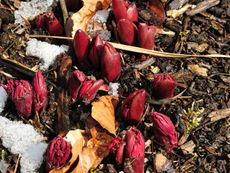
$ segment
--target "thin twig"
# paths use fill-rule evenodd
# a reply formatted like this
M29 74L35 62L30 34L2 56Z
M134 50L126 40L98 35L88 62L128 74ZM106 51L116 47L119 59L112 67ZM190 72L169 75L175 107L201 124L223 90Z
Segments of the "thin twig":
M210 8L219 4L220 2L220 0L204 0L202 1L196 5L196 7L192 9L191 10L186 12L187 15L192 16L204 11Z
M17 159L16 165L15 166L14 173L16 173L18 168L20 158L21 158L20 154Z
M173 97L168 99L164 99L156 100L155 99L147 100L147 102L151 104L158 105L168 104L177 99L181 97L182 95L187 89L184 89L182 92L177 95Z
M230 59L230 55L217 54L201 55L195 55L181 54L173 53L163 52L152 50L142 48L133 46L126 45L118 43L108 42L114 47L117 49L133 52L137 53L153 55L155 56L167 58L181 58L179 59L186 58L226 58ZM29 35L30 38L49 38L58 39L73 40L73 38L71 37L56 36L38 35Z
M66 5L65 0L60 0L60 4L62 11L64 24L65 24L68 17L68 13Z

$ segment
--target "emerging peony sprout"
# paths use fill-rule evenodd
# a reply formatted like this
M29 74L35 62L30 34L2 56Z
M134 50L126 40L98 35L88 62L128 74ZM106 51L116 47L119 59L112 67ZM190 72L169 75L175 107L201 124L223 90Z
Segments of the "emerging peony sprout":
M104 44L103 51L101 59L101 68L102 76L106 78L110 82L115 80L120 76L121 70L120 54L118 53L112 45L107 42Z
M15 105L17 111L19 116L21 116L27 118L31 116L32 108L33 96L32 87L28 81L24 80L8 80L7 83L7 85L2 85L2 87L6 90L8 95Z
M140 131L133 126L130 129L126 131L123 139L119 137L118 137L113 140L109 146L110 151L116 155L116 160L118 164L124 164L124 172L127 173L143 173L144 171L144 155L145 145L143 136Z
M133 22L130 21L126 19L122 19L118 21L117 28L119 38L122 43L129 45L134 45L135 41L136 41L136 37L137 29Z
M115 153L115 157L116 161L119 165L123 163L124 159L124 155L125 143L121 137L117 137L110 143L109 148L109 149L114 155Z
M80 30L77 30L74 37L74 41L73 44L75 53L77 60L78 63L82 65L83 64L87 64L88 62L88 57L87 57L89 52L90 44L90 39L87 34L83 31L79 29Z
M138 28L138 43L141 48L152 49L150 50L154 49L154 39L156 34L156 30L157 30L155 26L149 26L144 23L139 23Z
M37 112L42 108L44 111L48 103L47 94L48 96L47 86L44 78L41 72L39 71L37 71L33 80L33 85L34 93L33 97L34 111Z
M86 102L90 101L94 99L99 89L103 84L104 86L104 81L102 80L97 80L95 81L91 80L88 80L84 81L80 90L79 95L79 99L82 99L86 101Z
M153 85L153 94L155 98L160 99L170 98L174 96L174 91L176 87L176 81L170 74L166 73L163 73L158 75L154 78Z
M98 69L100 66L101 57L103 49L103 44L104 44L102 39L101 39L99 35L98 35L94 37L91 44L92 46L90 50L89 57L90 60L94 67Z
M137 129L134 126L127 130L125 138L126 144L125 157L124 170L125 173L144 173L144 162L145 144L144 139L142 133Z
M38 28L42 28L43 27L48 31L50 35L55 35L60 36L64 34L64 30L63 27L59 21L55 16L53 12L47 12L42 14L38 16L37 15L36 23Z
M61 136L57 136L51 141L47 149L47 155L46 160L47 170L49 170L55 168L61 168L65 166L69 159L71 155L71 144L62 137Z
M88 102L94 99L98 91L101 87L104 88L108 88L108 87L104 82L102 79L94 81L87 78L84 73L78 70L75 70L70 76L68 83L68 92L72 101L74 102L78 99L82 99L87 102Z
M123 1L125 0L112 0L112 4L114 15L116 19L117 22L119 22L119 20L123 19L127 19L133 22L137 21L138 19L138 12L135 4L131 4L128 2Z
M156 142L163 146L165 150L169 153L171 153L173 149L177 147L178 141L177 134L174 126L170 118L163 114L157 112L153 112L149 114L152 118L153 122L153 129L154 135Z
M79 94L80 89L83 83L87 78L84 73L78 70L75 70L70 76L68 83L68 92L70 96L72 101L75 102Z
M140 122L143 114L145 102L146 95L146 91L144 89L140 89L130 94L124 101L120 109L120 111L125 119L132 121L139 122Z

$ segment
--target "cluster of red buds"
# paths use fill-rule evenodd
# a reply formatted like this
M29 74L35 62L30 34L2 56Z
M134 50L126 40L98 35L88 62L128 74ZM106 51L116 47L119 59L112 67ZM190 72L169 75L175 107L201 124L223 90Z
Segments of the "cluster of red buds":
M46 12L44 13L43 13L37 16L36 20L36 24L38 28L45 28L48 32L50 35L59 36L63 35L64 33L64 29L60 22L59 21L55 16L53 12Z
M136 27L135 23L133 23L138 21L138 11L136 6L135 3L131 3L127 1L123 0L112 0L112 5L114 14L117 24L117 30L120 41L125 44L130 45L136 45L143 48L150 49L154 49L154 40L155 36L157 33L157 27L153 25L149 26L147 24L143 23L138 23Z
M123 171L126 173L144 173L144 160L145 142L142 133L136 128L134 126L127 130L124 135L123 138L118 137L113 140L109 146L110 151L115 155L116 160L119 165L123 164Z
M163 73L158 75L154 78L153 85L153 94L155 98L159 99L163 99L170 98L174 96L174 91L176 87L177 83L176 81L170 74L166 73Z
M32 104L35 112L37 112L42 108L44 111L48 103L47 98L48 91L47 90L47 86L45 82L45 80L41 72L39 70L35 75L32 87L31 85L28 81L24 80L9 80L7 81L7 85L2 85L2 86L7 92L10 98L15 105L17 111L19 116L27 118L31 116L32 114Z
M84 100L84 101L88 102L94 99L97 93L100 88L104 88L108 87L104 82L102 79L98 80L92 80L87 78L84 73L78 70L75 70L70 76L68 83L68 91L72 102L74 102L78 99Z
M121 68L120 55L112 45L107 42L102 40L98 35L93 38L92 42L90 42L90 38L89 37L86 33L81 30L77 30L74 37L74 48L77 61L78 64L84 67L88 67L89 61L97 70L98 68L102 75L102 77L104 77L109 81L113 81L117 79L120 75L121 71Z
M168 153L171 153L173 149L177 147L178 141L177 134L174 126L172 122L169 117L163 114L156 112L151 112L150 115L152 119L153 123L153 130L156 143L157 143L163 147Z
M126 119L130 121L139 122L140 122L143 114L145 102L146 96L146 91L144 89L140 89L132 93L126 98L121 106L120 111L124 119Z
M69 159L71 155L71 147L72 149L70 142L66 141L63 137L59 136L57 136L50 142L48 147L47 150L46 160L47 160L46 164L47 170L48 171L54 168L60 168L64 167L67 162Z

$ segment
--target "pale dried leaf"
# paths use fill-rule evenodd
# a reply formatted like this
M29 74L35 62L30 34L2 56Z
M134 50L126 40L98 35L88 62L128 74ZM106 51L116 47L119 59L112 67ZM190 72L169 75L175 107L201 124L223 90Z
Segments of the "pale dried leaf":
M188 49L192 49L200 53L201 53L207 50L209 46L207 43L203 43L199 44L195 42L188 42L187 45Z
M207 71L208 73L208 69L198 66L200 65L193 64L189 64L188 67L189 70L198 75L200 75L206 77L208 76Z
M230 116L230 108L225 108L227 109L223 109L211 112L208 116L210 118L211 122L213 122L217 121L221 119L228 118L226 117Z

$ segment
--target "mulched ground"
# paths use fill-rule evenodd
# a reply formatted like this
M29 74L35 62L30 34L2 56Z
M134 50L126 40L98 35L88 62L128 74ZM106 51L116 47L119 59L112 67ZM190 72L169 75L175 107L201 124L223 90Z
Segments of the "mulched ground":
M151 111L159 111L164 113L169 116L175 125L180 139L187 134L187 137L172 154L168 154L159 146L153 142L146 148L145 163L145 170L149 172L154 172L154 160L157 152L163 153L171 164L164 172L185 172L226 173L230 171L230 121L229 117L216 121L208 121L208 115L213 111L230 108L230 59L220 58L192 58L182 59L153 57L155 62L147 67L140 70L133 68L133 65L142 63L138 58L137 54L122 51L123 62L122 67L122 74L117 82L120 82L119 95L121 100L136 89L145 88L151 97L151 89L152 81L156 73L167 72L173 75L178 83L175 95L179 94L186 89L182 96L164 105L152 105L150 96L145 106ZM175 36L162 35L158 35L155 41L155 49L169 52L191 54L207 54L216 53L230 55L230 2L227 0L222 0L220 4L207 10L206 15L202 14L197 14L193 16L182 15L177 19L169 19L164 22L164 29L168 29L175 32ZM8 11L7 17L3 19L0 28L0 53L7 53L13 59L31 68L40 63L38 58L25 56L25 50L26 34L33 33L41 33L36 29L32 23L31 27L21 33L16 33L15 27L12 16ZM55 112L50 110L55 106L54 86L49 83L49 104L47 114L43 121L50 127L43 130L44 134L51 138L56 135L51 129L55 129ZM0 61L0 77L1 83L5 83L10 75L20 79L26 79L31 80L31 74L27 71L19 68L19 70L4 62ZM70 110L71 128L79 128L84 126L77 114L90 114L90 106L85 106L81 101L69 106ZM101 172L110 172L122 169L116 166L112 156L108 156L102 163L96 171ZM153 137L150 125L151 121L147 115L138 127L143 133L146 142L149 140L153 141ZM9 100L3 113L7 118L19 120L16 116L16 111L12 103ZM47 80L56 85L56 68L55 64L48 70L43 73ZM0 143L0 151L5 151L5 158L13 169L17 161L17 156L10 154ZM207 76L202 76L199 72L195 72L188 69L189 65L198 65L203 68L207 69ZM203 119L196 125L188 121L196 116L200 116ZM193 145L185 148L191 150L186 152L181 149L184 145L192 141ZM42 39L48 42L57 43L66 42L50 39ZM127 125L120 122L119 127L119 132L127 127ZM204 50L200 51L199 45L208 44ZM195 4L200 0L192 0L188 2ZM169 1L165 6L165 10L169 9ZM95 71L89 71L85 74L95 74ZM74 59L74 52L69 53ZM194 126L188 131L189 125ZM4 0L2 5L7 6ZM185 116L191 116L187 120ZM189 109L194 105L193 110ZM140 6L144 4L138 2ZM99 93L100 96L105 93ZM62 18L61 12L59 17ZM46 34L43 30L42 34Z

